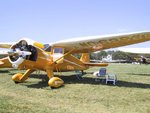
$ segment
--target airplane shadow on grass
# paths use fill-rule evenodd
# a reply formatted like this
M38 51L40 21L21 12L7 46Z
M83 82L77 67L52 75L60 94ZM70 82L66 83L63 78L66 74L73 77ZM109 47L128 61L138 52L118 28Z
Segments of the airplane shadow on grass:
M132 73L126 73L129 75L142 76L150 76L150 74L144 74Z
M64 80L65 84L84 84L99 85L106 85L105 82L106 81L95 81L95 78L91 78L89 77L83 76L83 79L79 80L76 76L78 74L71 74L73 75L65 76L57 76ZM111 84L113 83L106 84L112 87L122 87L137 88L150 89L150 84L139 83L124 81L118 80L116 83L116 85ZM30 88L41 88L48 87L48 80L49 80L47 76L44 74L39 75L33 74L32 74L29 79L32 78L41 79L41 81L37 82L35 80L35 84L31 83L33 84L27 84L25 83L24 85ZM27 80L26 82L28 82Z
M9 73L9 70L0 70L0 73Z

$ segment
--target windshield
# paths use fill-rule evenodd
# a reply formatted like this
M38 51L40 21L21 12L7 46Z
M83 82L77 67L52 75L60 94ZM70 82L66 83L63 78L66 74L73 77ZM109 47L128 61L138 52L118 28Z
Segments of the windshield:
M51 52L51 46L48 44L44 44L44 49L42 49L48 52Z

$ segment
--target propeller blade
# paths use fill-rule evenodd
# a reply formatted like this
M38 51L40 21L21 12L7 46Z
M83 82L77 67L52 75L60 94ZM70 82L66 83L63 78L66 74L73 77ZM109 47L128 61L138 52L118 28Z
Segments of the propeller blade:
M1 57L2 55L5 56L14 56L12 55L19 56L25 56L33 54L32 53L28 51L22 51L18 50L14 51L11 49L7 50L1 50L0 53Z
M9 55L8 52L9 51L3 50L0 51L0 56L5 56Z
M28 51L20 51L15 53L18 53L20 55L25 56L33 54L32 53Z

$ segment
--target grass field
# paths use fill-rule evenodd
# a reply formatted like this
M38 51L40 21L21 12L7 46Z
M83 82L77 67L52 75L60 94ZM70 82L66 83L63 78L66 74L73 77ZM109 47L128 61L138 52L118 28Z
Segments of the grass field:
M65 81L65 85L63 87L56 89L50 89L47 84L48 80L47 76L44 72L39 75L35 73L24 83L16 84L11 80L11 76L20 71L9 69L0 69L0 113L150 113L150 65L143 65L121 64L112 64L107 67L107 73L116 73L118 81L115 86L110 84L105 86L105 83L99 82L95 82L93 77L92 72L96 71L100 68L92 68L86 71L88 73L83 76L84 80L78 80L75 75L77 74L74 72L54 73L59 76Z

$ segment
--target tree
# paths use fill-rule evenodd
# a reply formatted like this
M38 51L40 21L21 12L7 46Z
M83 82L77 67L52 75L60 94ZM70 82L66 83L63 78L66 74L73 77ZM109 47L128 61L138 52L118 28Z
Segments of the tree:
M114 60L122 59L125 60L129 59L128 53L127 55L125 52L119 51L115 51L117 52L114 52L112 56Z
M90 58L96 60L102 60L102 57L106 57L108 55L106 51L98 51L100 52L92 53L90 54Z

